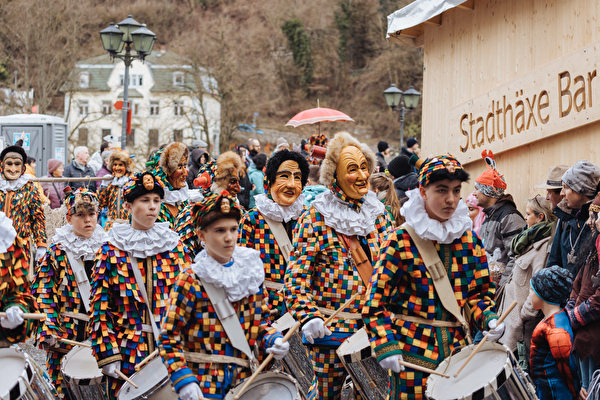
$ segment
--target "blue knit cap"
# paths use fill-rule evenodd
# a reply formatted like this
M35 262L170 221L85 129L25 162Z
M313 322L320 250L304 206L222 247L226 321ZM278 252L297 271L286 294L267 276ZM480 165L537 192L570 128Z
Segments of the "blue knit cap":
M533 275L530 283L532 288L538 297L544 301L553 305L564 306L570 295L573 284L573 278L571 273L567 270L556 265L546 268L545 268Z

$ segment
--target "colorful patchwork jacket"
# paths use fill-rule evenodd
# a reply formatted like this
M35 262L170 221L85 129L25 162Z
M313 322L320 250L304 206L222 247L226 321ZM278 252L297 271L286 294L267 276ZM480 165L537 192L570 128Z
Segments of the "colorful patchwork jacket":
M179 236L181 241L189 252L192 258L201 250L193 224L193 219L191 215L192 204L187 204L180 212L175 221L173 229Z
M129 220L130 216L129 212L125 209L125 199L122 195L120 200L121 204L120 211L118 210L119 206L118 204L119 200L119 192L123 189L117 185L116 185L111 182L108 186L101 186L99 195L98 196L100 209L108 208L105 230L108 231L111 229L113 224L116 219ZM132 174L127 174L128 176Z
M252 374L249 368L242 367L234 363L209 363L186 360L186 353L196 353L234 357L248 360L247 356L232 346L219 320L212 304L201 283L193 271L189 270L179 275L179 279L172 289L161 331L161 355L168 370L171 381L176 391L190 383L198 383L205 398L224 399L230 389ZM251 348L258 343L262 350L271 347L276 339L283 335L270 326L268 319L270 315L262 287L256 294L231 303L237 314Z
M429 325L402 320L402 315L433 320L457 322L457 319L443 308L433 285L433 281L424 264L414 243L405 228L401 227L390 234L388 240L383 243L368 290L363 315L365 325L371 336L371 344L379 360L394 354L401 354L406 361L433 369L450 354L453 348L466 344L465 333L462 327L433 328ZM481 330L487 330L489 321L496 318L494 298L495 294L495 285L490 279L486 256L481 240L470 230L449 244L434 243L440 257L449 272L450 282L460 307L468 305L471 313L471 323Z
M39 194L32 182L27 182L25 185L15 191L9 190L5 191L0 191L0 204L7 217L11 219L18 236L24 239L32 238L38 247L46 247L47 240L45 222L45 216Z
M141 326L150 324L142 295L137 285L128 254L108 242L100 248L96 258L97 265L94 270L91 296L89 329L92 349L100 367L115 361L122 361L122 372L126 374L134 373L134 366L153 351L154 341L149 340L151 330ZM152 281L151 308L155 311L152 316L159 327L167 305L169 294L180 272L189 268L190 259L181 242L173 249L145 259L136 259L140 264L144 263L145 268L139 268L145 282L148 261L152 263Z
M290 259L285 276L285 295L288 309L296 319L304 324L309 320L316 317L327 318L318 308L329 309L329 313L335 311L359 290L365 291L367 283L363 282L358 272L350 263L348 254L341 238L334 229L326 225L323 216L313 206L303 214L297 224L293 242L296 250ZM343 311L358 314L356 319L335 318L328 328L333 332L332 336L315 340L315 344L328 345L338 345L361 327L360 311L362 307L364 296L359 296L350 307ZM373 263L377 259L381 238L387 234L391 227L387 214L382 214L375 221L375 230L360 238L362 247L370 249L370 258Z

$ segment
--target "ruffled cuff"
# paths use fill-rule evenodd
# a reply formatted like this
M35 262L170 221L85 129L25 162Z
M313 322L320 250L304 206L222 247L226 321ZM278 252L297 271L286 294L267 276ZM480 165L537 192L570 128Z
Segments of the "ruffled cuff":
M172 372L170 378L176 392L178 392L186 385L191 383L195 383L200 384L196 376L189 367L185 366L176 371Z
M403 353L401 349L398 341L388 342L380 345L375 348L376 355L378 362L390 356L398 354L398 355L402 355Z
M278 338L283 338L283 336L281 332L277 331L274 333L265 335L264 340L264 348L267 349L271 348L274 344L275 340Z

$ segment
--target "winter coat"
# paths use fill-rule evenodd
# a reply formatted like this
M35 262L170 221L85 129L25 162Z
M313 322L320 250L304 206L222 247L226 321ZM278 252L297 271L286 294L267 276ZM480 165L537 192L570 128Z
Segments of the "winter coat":
M419 187L418 178L417 173L411 172L403 176L399 177L394 180L394 187L398 197L398 199L407 198L406 192Z
M250 198L250 193L252 188L251 185L252 185L248 177L248 174L240 172L239 177L239 183L241 188L241 192L236 195L240 203L245 210L249 210Z
M102 165L102 166L98 171L96 174L96 177L103 177L109 175L113 174L111 173L113 172L109 171L106 165Z
M303 190L302 194L303 193L305 197L304 202L303 201L304 206L309 207L314 199L320 194L328 190L325 186L321 185L309 185L311 186L306 186Z
M376 154L378 166L378 172L385 172L387 168L387 163L382 153L378 152Z
M48 204L49 200L45 194L44 190L40 182L32 182L34 186L38 191L42 204ZM35 171L29 164L26 164L26 168L25 173L31 175L32 178L36 178Z
M250 190L249 203L249 209L255 208L254 196L260 194L264 193L263 180L265 175L262 170L257 170L253 163L248 169L248 177L251 184L255 185L255 188Z
M100 170L103 165L103 163L100 150L94 153L93 154L88 161L88 166L94 171L94 177L96 173Z
M190 157L190 165L188 175L186 179L189 188L192 189L197 188L193 182L198 175L199 170L201 166L200 162L200 158L201 158L203 154L209 154L204 150L199 148L191 151Z
M55 209L60 207L64 201L65 196L64 192L65 182L41 182L42 189L44 194L49 200L51 209ZM50 173L48 173L48 177L53 178L54 176Z
M75 161L73 161L64 167L63 177L95 177L96 175L93 169L88 165L83 166ZM96 182L97 181L93 180L88 181L70 182L69 186L75 191L76 190L81 187L86 188L96 193Z
M505 271L499 283L499 287L503 285L511 274L515 258L509 255L512 240L514 236L521 232L526 223L524 219L518 210L511 195L502 195L494 205L482 210L487 215L480 229L479 236L483 241L486 253L490 255L494 253L494 249L499 248L501 252L501 257L498 261L506 266Z

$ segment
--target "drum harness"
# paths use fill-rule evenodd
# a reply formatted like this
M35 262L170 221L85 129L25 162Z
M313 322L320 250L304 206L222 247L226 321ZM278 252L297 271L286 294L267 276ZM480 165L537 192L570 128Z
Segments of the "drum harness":
M60 313L62 317L66 317L81 321L87 324L90 320L88 314L90 307L90 301L91 285L88 276L86 272L84 263L81 259L76 257L72 252L66 250L65 252L74 275L76 284L86 313L80 312L77 313L65 311ZM76 335L78 340L81 340L80 335L82 326L85 332L85 325L79 325L78 323ZM78 311L82 311L80 307Z
M149 354L153 351L152 345L156 339L158 340L160 331L157 326L150 304L148 295L146 289L139 267L139 263L136 257L131 253L127 253L131 263L134 276L139 291L142 296L148 312L147 314L150 325L142 324L142 331L154 335L154 340L149 339L148 341L149 345ZM151 286L153 271L152 263L149 256L148 262L143 264L144 267L149 266L151 271L146 271L148 288L151 290Z
M289 258L292 251L293 247L290 240L286 230L282 222L278 222L273 220L265 215L261 213L261 214L267 223L279 247L281 255L283 256L287 265L289 262ZM265 279L264 286L268 289L277 291L279 293L283 293L284 284L275 282Z

